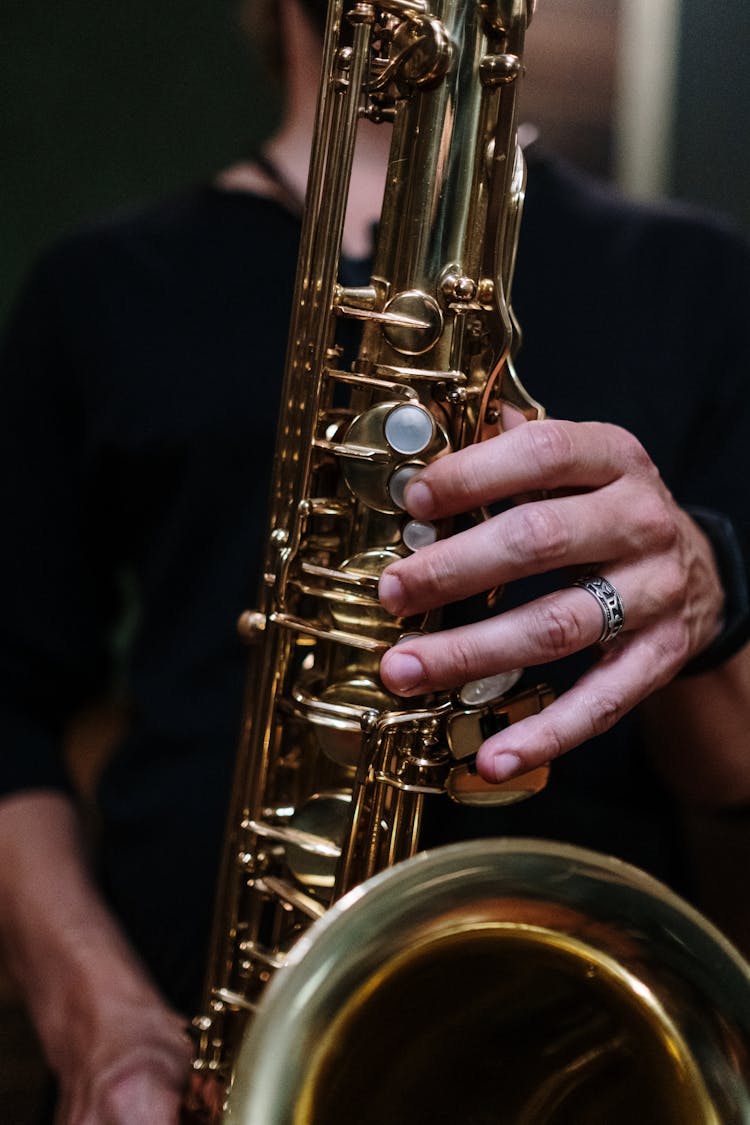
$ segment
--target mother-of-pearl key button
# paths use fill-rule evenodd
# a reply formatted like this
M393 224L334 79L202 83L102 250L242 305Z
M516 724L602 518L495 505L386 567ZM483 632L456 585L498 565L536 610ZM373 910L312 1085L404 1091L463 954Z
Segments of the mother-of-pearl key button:
M434 524L428 521L411 520L404 526L402 533L402 540L409 550L414 552L435 542L437 538L437 530Z
M395 470L391 476L388 483L388 491L393 503L400 508L405 509L405 489L409 482L424 466L413 464L404 464Z
M426 450L433 440L435 433L435 424L432 414L422 406L410 402L396 406L392 409L385 420L384 429L386 440L393 450L403 455L414 456Z
M482 678L465 684L459 693L459 698L464 705L474 707L485 706L500 699L517 684L523 673L523 669L515 669L502 673Z

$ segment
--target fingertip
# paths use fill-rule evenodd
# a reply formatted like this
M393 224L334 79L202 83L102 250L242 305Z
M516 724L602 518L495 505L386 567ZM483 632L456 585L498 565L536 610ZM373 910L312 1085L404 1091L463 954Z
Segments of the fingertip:
M513 752L505 751L488 752L484 754L480 751L477 757L477 770L485 781L497 784L508 780L524 772L525 768L519 755Z
M378 586L378 596L381 603L386 610L394 616L399 616L405 602L405 591L399 576L388 569L381 575Z
M381 662L381 677L387 689L398 695L408 695L424 687L426 680L425 668L419 658L410 653L402 652L395 646L385 654Z
M434 498L430 487L421 477L417 476L410 480L404 491L404 499L408 512L415 517L425 519L434 514Z

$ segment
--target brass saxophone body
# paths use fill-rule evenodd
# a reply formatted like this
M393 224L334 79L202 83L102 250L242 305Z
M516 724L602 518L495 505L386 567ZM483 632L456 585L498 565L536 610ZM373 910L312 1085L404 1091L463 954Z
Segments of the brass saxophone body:
M272 482L269 530L258 609L243 615L242 629L251 647L248 701L221 874L203 1014L195 1020L197 1084L234 1085L227 1119L257 1124L379 1120L352 1109L377 1076L337 1098L336 1053L316 1054L335 1023L335 1040L364 1046L369 1035L393 1036L394 1000L420 980L407 1039L410 1043L442 1005L426 1001L451 965L453 1004L491 961L513 977L510 956L516 950L532 980L536 965L541 981L528 1000L566 1043L575 1022L589 1024L590 994L573 1004L576 984L596 976L615 1013L604 1031L605 1052L593 1048L596 1029L553 1060L545 1094L519 1094L517 1114L486 1118L511 1122L624 1121L625 1117L555 1116L554 1106L603 1070L591 1060L622 1063L646 1027L667 1062L670 1056L663 1026L610 969L614 951L586 953L591 932L577 909L530 887L525 859L511 885L491 890L483 855L497 858L497 843L446 850L389 871L417 851L424 799L436 793L470 804L503 803L530 795L546 783L545 768L503 786L486 785L472 770L473 757L489 731L540 710L550 698L546 687L516 689L517 675L494 677L405 704L386 692L377 675L380 657L403 634L436 627L435 620L394 620L377 601L377 579L390 561L450 533L450 527L412 520L402 506L408 477L428 461L524 420L544 417L542 408L521 388L512 363L519 336L509 300L525 175L516 135L517 94L532 0L331 0L326 29L323 68ZM354 289L339 281L340 251L358 121L363 117L393 126L392 145L370 286ZM267 1054L254 1033L237 1061L240 1043L270 979L281 968L273 987L288 1015L262 1015L257 1026L276 1061L291 1060L276 1096L248 1060ZM722 1122L687 1045L670 1072L693 1116L658 1120ZM309 947L318 968L309 1024L288 991L312 998L300 951ZM541 865L564 883L584 853L556 858L540 844ZM351 973L352 950L344 927L364 909L352 932L367 949L366 968ZM336 328L351 321L362 326L356 356L345 356ZM523 1088L536 1087L543 1035L529 1041L534 1060ZM322 962L305 935L313 922L329 944ZM523 1004L498 986L492 997L514 1015ZM750 998L750 976L724 953L743 989ZM359 1016L380 993L388 998L364 1024ZM502 864L514 871L514 849L500 845ZM406 1109L400 1118L392 1108L388 1120L427 1120ZM528 895L539 900L526 920L521 905ZM326 974L337 979L335 998L322 985ZM279 1020L292 1040L279 1044ZM315 1053L314 1077L303 1065Z

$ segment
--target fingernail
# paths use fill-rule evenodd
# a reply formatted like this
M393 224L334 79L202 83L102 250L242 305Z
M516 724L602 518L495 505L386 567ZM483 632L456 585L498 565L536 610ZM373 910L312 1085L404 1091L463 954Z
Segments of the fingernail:
M417 477L410 481L406 487L404 497L407 509L411 515L421 518L425 518L432 514L434 503L431 489L423 480Z
M522 771L522 764L518 755L514 753L504 752L494 755L492 762L492 766L494 777L496 782L502 782L511 778Z
M405 602L405 591L400 579L394 574L386 572L380 577L378 588L379 599L386 610L395 616L399 614Z
M387 680L391 690L399 694L405 693L415 688L425 680L425 672L421 661L413 655L390 650L387 657L385 669L387 676Z

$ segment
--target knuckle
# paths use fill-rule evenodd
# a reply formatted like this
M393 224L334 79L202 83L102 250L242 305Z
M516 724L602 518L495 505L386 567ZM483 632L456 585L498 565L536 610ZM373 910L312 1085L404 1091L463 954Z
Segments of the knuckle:
M658 588L659 604L657 612L660 610L662 614L673 614L684 606L687 599L688 589L687 575L683 567L677 559L671 559L664 562L660 569Z
M583 636L581 626L575 614L554 595L539 601L535 607L535 631L547 658L553 660L560 658L585 647L586 641Z
M596 698L589 710L590 718L591 736L598 736L608 731L623 717L627 709L620 697L613 695L601 695Z
M477 660L478 654L475 646L468 635L459 634L453 636L448 650L450 661L450 680L461 685L469 682L477 676Z
M492 467L494 460L493 438L481 443L481 447L469 446L437 458L422 471L421 478L429 485L436 508L440 510L444 508L457 511L467 511L476 505L478 501L485 502L492 493Z
M402 582L409 604L439 601L443 591L455 576L456 572L454 554L447 540L432 547L427 547L408 560L411 565L398 571L398 577Z
M656 491L645 496L639 497L637 511L637 515L641 541L650 547L666 551L676 546L679 531L675 514L665 497Z
M650 642L653 654L654 682L660 684L672 678L674 674L689 658L691 654L691 644L690 633L686 625L681 620L676 620L662 626L658 632L650 638Z
M454 588L456 583L465 573L466 568L465 547L461 545L461 540L457 538L450 538L439 544L435 544L435 549L429 559L430 567L430 575L435 589L441 591L446 588Z
M532 453L540 469L546 474L557 474L563 472L574 464L576 459L573 439L568 429L561 423L549 420L537 423L533 422L523 428L532 446Z
M537 744L538 748L538 755L540 761L548 762L560 757L567 749L556 727L549 724L543 726L539 732Z
M421 471L421 478L429 487L435 507L439 510L444 506L452 506L460 510L470 505L470 497L475 486L476 472L471 464L463 463L460 472L455 471L455 467L451 460L453 455L449 454L438 459Z
M607 425L612 435L612 442L616 445L621 463L625 469L638 475L650 475L656 472L655 467L649 455L637 437L629 431L619 426L613 425Z
M487 471L483 457L487 455L488 450L469 447L470 456L465 457L462 462L461 471L457 476L456 486L463 504L468 507L475 503L477 497L485 497L487 490Z
M554 568L566 558L570 543L570 535L568 529L559 515L551 506L543 502L526 504L512 512L512 536L514 553L519 560L531 560Z

